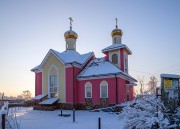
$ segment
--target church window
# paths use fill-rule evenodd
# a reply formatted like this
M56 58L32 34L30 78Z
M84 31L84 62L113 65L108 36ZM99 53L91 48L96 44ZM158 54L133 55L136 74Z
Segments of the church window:
M106 81L102 81L100 85L100 98L108 98L108 83Z
M50 93L52 98L57 97L57 75L51 75L50 78Z
M113 54L112 57L112 63L114 64L118 64L118 55L117 54Z
M51 98L57 98L58 96L58 70L56 66L54 65L52 65L49 70L48 73L48 97Z
M85 98L92 98L92 84L89 82L88 81L85 85Z

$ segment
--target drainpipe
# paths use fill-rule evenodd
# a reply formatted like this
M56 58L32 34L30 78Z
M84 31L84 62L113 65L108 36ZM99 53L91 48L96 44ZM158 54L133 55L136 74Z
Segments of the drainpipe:
M74 63L71 63L71 64L73 68L73 109L75 109L75 92L74 79L74 66L72 64Z
M118 104L118 83L117 85L118 81L117 83L117 77L115 73L116 86L116 104Z

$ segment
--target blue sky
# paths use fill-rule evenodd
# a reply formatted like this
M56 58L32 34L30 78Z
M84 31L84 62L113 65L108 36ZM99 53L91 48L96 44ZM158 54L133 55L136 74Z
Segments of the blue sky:
M30 90L34 95L34 74L29 70L39 64L47 53L51 48L61 52L65 50L64 32L69 30L69 17L74 18L73 26L73 30L77 32L79 37L77 40L77 51L80 53L85 53L91 51L95 53L96 57L101 57L105 56L101 52L102 49L112 44L111 39L111 32L115 27L115 18L117 16L119 28L121 28L123 32L122 43L127 45L131 49L133 53L129 58L129 69L130 73L134 78L145 76L145 81L147 81L150 76L155 75L159 80L159 74L164 73L169 73L180 74L180 7L180 1L176 0L171 1L169 0L145 0L110 0L112 1L102 0L97 1L93 0L89 1L79 0L68 0L64 1L56 0L49 1L49 0L1 0L0 3L0 46L1 50L0 59L1 63L0 66L0 92L5 92L6 95L11 95L15 96L19 94L24 90Z

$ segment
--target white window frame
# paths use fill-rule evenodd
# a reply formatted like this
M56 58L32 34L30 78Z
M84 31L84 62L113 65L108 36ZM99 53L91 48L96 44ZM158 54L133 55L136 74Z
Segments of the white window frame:
M109 94L108 89L108 83L106 81L102 81L100 84L100 98L108 98L108 92ZM107 96L106 97L102 97L102 87L103 87L106 86L107 88ZM105 84L107 85L103 85L103 82L107 83Z
M56 94L57 93L58 95L58 91L57 78L57 73L56 75L52 75L48 76L50 77L50 83L49 81L50 85L50 97L52 93L53 95L55 93ZM54 85L51 85L51 83L54 83ZM54 79L55 79L55 80L54 81Z
M112 56L113 54L117 54L118 56L118 64L114 64L114 65L115 65L121 69L121 56L123 55L120 54L120 50L116 50L112 52L109 52L109 59L112 64L113 64L112 62Z
M85 98L92 98L92 84L90 82L86 82L84 88L85 86ZM87 95L87 91L86 87L88 86L90 86L91 92L91 97L88 97ZM90 84L91 85L89 85L89 84Z
M59 77L58 79L59 76L58 69L55 65L51 65L51 66L48 71L48 98L51 98L51 93L53 92L50 91L51 87L50 82L50 76L51 76L50 72L53 67L55 68L57 75L56 73L57 79L57 87L56 85L57 91L57 97L59 97ZM55 87L54 86L54 88L55 88Z

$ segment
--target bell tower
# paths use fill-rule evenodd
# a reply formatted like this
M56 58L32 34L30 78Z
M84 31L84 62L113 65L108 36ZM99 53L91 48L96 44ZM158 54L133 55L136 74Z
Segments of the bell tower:
M132 54L131 53L130 49L124 44L122 44L122 37L123 33L121 29L118 28L118 20L119 19L115 18L116 23L115 25L115 29L113 29L111 33L112 39L112 45L109 46L103 49L102 52L106 55L105 58L117 67L124 72L128 73L128 55Z

